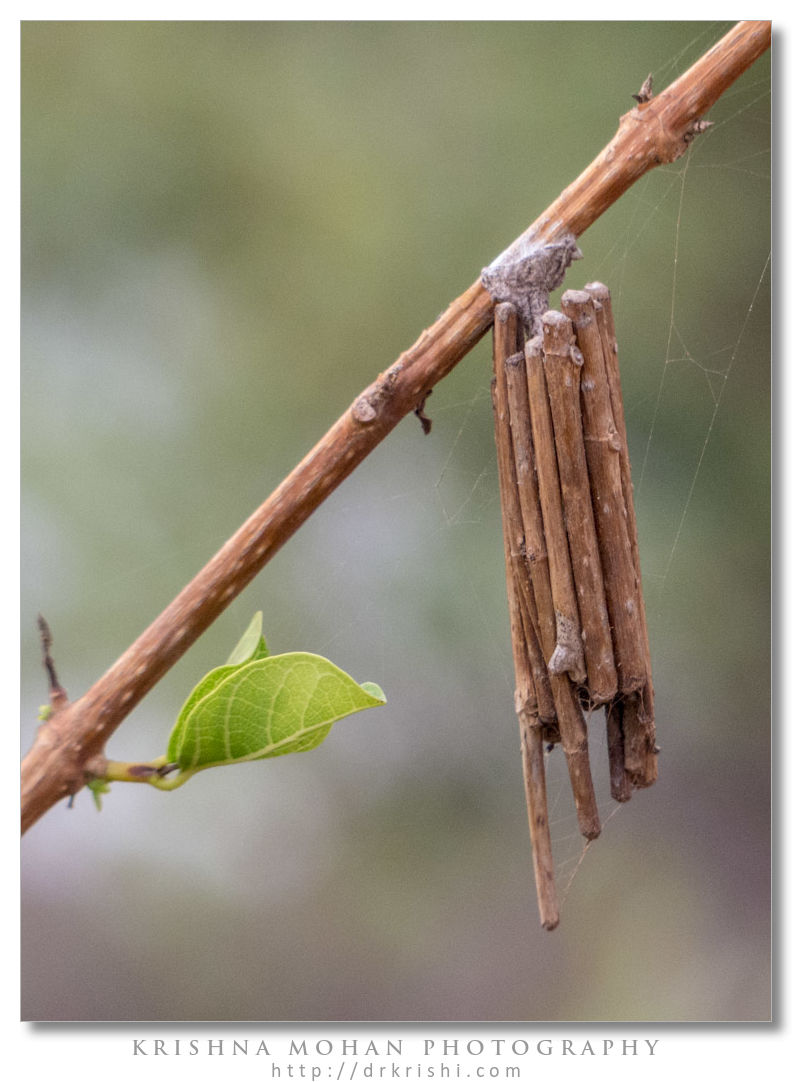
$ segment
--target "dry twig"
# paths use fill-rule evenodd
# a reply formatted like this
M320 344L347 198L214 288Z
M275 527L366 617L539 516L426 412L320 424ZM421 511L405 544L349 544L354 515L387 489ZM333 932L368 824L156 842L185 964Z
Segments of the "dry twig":
M583 291L567 290L562 297L562 311L571 320L584 365L581 385L582 431L608 611L610 619L619 690L624 693L642 688L647 682L637 576L635 572L623 492L621 467L622 439L615 426L604 356L593 298Z
M517 479L511 445L505 379L505 365L517 347L520 334L516 310L508 303L496 308L493 338L494 377L492 391L502 515L507 593L515 674L515 708L519 723L522 762L540 920L548 930L556 927L559 919L550 836L543 748L543 728L554 710L546 671L528 608L533 602L531 585L526 563L519 506L516 496ZM539 698L544 698L545 718L540 717Z
M549 311L542 317L544 368L551 409L557 461L563 499L564 515L578 603L586 660L588 693L592 704L612 701L618 688L602 571L598 546L581 423L580 390L580 372L582 357L575 341L571 323L561 312Z
M623 494L634 567L637 579L637 592L640 605L640 622L646 673L646 683L641 696L644 711L651 729L650 740L654 745L654 694L648 634L648 627L643 595L637 524L633 495L633 488L628 450L618 353L610 292L604 284L597 282L586 284L585 290L599 305L597 315L604 352L614 420L621 444L620 461ZM641 777L648 779L656 775L656 765L640 772Z

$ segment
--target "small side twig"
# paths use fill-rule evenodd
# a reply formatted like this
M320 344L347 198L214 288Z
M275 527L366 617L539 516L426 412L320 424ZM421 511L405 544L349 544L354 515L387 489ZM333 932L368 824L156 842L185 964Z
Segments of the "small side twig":
M631 95L639 105L647 104L653 98L653 77L651 72L644 81L638 93Z
M54 713L61 709L69 700L66 692L59 682L51 653L52 635L48 623L40 613L37 622L39 627L43 658L43 664L48 674L50 706L51 712Z

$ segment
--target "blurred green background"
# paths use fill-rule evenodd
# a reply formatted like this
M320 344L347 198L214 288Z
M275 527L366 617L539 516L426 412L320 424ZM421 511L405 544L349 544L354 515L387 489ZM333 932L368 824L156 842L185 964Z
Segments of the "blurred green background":
M429 398L430 437L411 416L356 471L123 724L107 748L115 759L160 755L183 698L205 670L221 662L259 607L272 650L311 649L387 690L388 707L344 720L316 752L202 775L174 794L116 785L99 816L87 792L53 809L23 840L23 1018L45 1020L762 1020L770 1014L770 731L769 722L770 360L770 247L770 63L767 54L714 107L714 126L681 161L647 176L584 236L566 286L601 278L614 292L655 671L661 780L615 813L581 863L560 753L549 760L559 880L567 892L558 931L542 932L537 917L517 739L489 391L490 343L484 340ZM39 610L50 620L60 678L73 698L87 689L273 488L344 409L584 167L609 139L649 70L661 90L728 30L729 23L27 23L22 26L22 652L23 749L31 743L46 690L35 624ZM609 817L601 718L594 717L590 737Z

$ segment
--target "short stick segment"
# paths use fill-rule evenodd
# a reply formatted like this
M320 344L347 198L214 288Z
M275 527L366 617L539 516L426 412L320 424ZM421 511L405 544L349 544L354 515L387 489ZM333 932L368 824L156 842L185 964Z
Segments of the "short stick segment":
M620 457L622 442L614 421L605 361L593 298L583 291L567 290L562 297L562 311L572 321L578 346L583 356L581 395L582 429L591 495L620 692L625 693L644 688L646 676L638 581L634 566L623 493Z
M626 725L629 732L628 744L634 750L630 762L634 783L640 787L651 785L657 778L657 751L655 741L654 694L647 619L643 594L637 523L634 501L618 355L618 350L610 291L603 283L596 282L585 285L586 292L598 302L597 317L604 353L614 421L620 438L621 450L619 455L623 493L633 564L636 573L642 644L646 674L646 681L636 704L622 711L622 728ZM643 748L643 757L636 758L635 751Z
M572 567L566 533L562 496L555 448L553 426L544 372L541 337L533 337L525 345L526 382L529 404L529 413L534 461L547 550L553 600L556 617L558 646L568 643L571 650L577 652L577 643L584 650ZM516 440L522 436L518 429ZM579 683L586 681L585 674Z
M658 751L655 740L655 728L654 717L647 712L645 698L640 691L624 697L622 704L622 726L624 734L625 768L632 784L638 788L650 787L657 779L657 755Z
M496 378L493 382L493 400L502 510L507 596L509 609L515 674L515 708L519 719L522 762L540 920L550 930L558 925L559 915L553 867L542 744L542 724L538 715L538 698L535 687L537 666L543 663L526 605L526 588L520 581L521 529L515 493L516 482L511 457L508 417L504 385ZM493 339L493 351L496 374L518 343L519 327L515 310L509 305L501 305L496 309ZM529 657L529 643L533 644L535 655ZM540 679L546 687L547 676L539 672Z
M556 889L548 819L546 779L544 765L544 751L541 731L530 716L523 711L518 711L523 772L531 838L533 863L540 919L543 927L548 930L554 929L559 924L559 909Z
M630 779L626 771L625 756L625 742L623 724L623 701L619 699L606 707L606 721L610 784L611 796L617 801L623 803L630 799L632 787Z
M585 291L598 303L597 316L604 353L614 421L622 445L619 457L622 480L622 486L634 566L639 584L642 582L637 520L634 502L634 491L628 447L626 420L624 408L617 342L611 295L607 286L599 282L586 284ZM647 671L651 674L651 662L646 631L646 616L642 590L639 595L646 642L645 647Z
M520 512L514 463L510 439L508 406L503 378L497 378L497 371L502 369L505 359L513 349L521 333L518 317L512 305L504 304L497 307L493 331L493 352L496 375L492 385L500 491L507 573L512 579L520 612L525 625L525 647L528 656L539 717L543 723L554 725L555 709L539 638L537 607L525 560L525 545Z
M525 357L522 352L507 359L505 367L510 427L516 468L517 484L525 543L525 550L538 609L543 643L549 648L547 667L549 672L556 675L566 672L579 684L585 683L585 668L578 616L565 533L563 529L547 537L544 528L531 427ZM548 547L552 552L552 561L548 553Z
M614 698L618 685L589 482L581 425L580 382L581 355L575 344L571 321L560 312L549 311L542 317L543 331L544 368L550 402L565 520L581 622L587 670L587 688L592 704L608 702Z

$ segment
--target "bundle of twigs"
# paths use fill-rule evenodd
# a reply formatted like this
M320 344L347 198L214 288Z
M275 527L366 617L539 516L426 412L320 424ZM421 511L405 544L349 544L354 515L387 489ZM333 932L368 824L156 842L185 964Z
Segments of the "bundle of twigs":
M515 705L519 722L540 915L544 927L555 928L559 918L551 849L544 766L544 745L560 742L565 754L581 832L588 840L599 836L600 824L588 754L587 714L602 706L606 715L611 794L617 801L629 800L632 788L650 786L657 777L653 688L616 340L609 290L598 282L581 291L566 291L559 311L547 311L534 323L542 332L525 341L521 318L512 303L498 304L495 315L493 400L506 562L506 573L516 681Z

